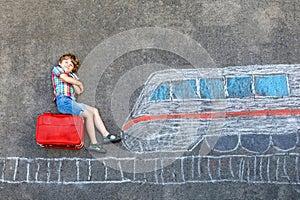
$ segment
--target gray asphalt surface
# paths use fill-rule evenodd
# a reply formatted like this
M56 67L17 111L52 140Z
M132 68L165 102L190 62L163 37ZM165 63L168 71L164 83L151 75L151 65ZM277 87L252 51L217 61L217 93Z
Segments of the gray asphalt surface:
M152 71L164 68L194 68L195 63L207 67L239 66L261 64L299 64L300 30L300 3L296 0L242 0L216 1L203 0L195 1L172 0L164 1L144 1L130 0L100 1L96 0L78 1L74 0L58 1L8 0L0 3L1 16L0 23L0 47L1 51L0 62L0 153L0 199L187 199L300 199L299 168L299 147L289 152L277 152L273 149L263 154L252 154L241 149L231 154L221 154L213 152L204 155L196 148L194 152L168 155L133 155L125 151L121 144L110 144L106 146L110 151L105 155L97 155L84 149L80 151L66 151L40 148L35 142L35 124L38 115L46 111L57 112L52 100L53 96L50 73L60 55L71 52L77 55L82 62L82 68L78 71L86 87L86 93L78 99L83 102L93 103L100 111L102 117L109 131L119 133L121 126L139 94L142 85ZM131 94L117 93L122 85L131 90ZM156 68L148 68L155 64L161 64ZM152 27L155 31L151 32L145 27ZM85 143L89 143L87 136Z

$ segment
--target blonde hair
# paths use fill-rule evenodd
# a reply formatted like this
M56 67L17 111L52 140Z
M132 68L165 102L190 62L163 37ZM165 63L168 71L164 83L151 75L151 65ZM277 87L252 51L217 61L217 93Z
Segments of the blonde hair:
M70 53L62 55L59 59L59 63L60 63L64 60L70 59L74 66L73 70L71 71L75 73L78 71L78 70L80 66L80 62L79 61L76 57L76 56Z

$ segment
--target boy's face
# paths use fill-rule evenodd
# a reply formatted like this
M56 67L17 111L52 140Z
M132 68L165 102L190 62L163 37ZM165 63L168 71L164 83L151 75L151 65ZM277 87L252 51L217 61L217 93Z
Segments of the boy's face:
M66 59L61 62L59 62L59 64L63 69L65 72L66 73L68 73L72 72L72 71L74 67L73 63L72 63L71 59L67 58L69 59Z

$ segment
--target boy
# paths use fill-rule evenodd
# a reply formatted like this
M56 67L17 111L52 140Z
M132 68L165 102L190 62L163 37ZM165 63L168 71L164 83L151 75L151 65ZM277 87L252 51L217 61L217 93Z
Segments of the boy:
M98 109L85 104L76 102L75 94L80 94L84 92L84 88L82 83L79 79L75 73L79 70L79 61L74 54L66 54L61 56L59 60L58 66L54 66L52 70L52 82L54 90L55 101L59 112L65 114L69 114L81 116L85 117L87 132L91 142L88 150L96 151L102 153L106 153L106 151L98 142L96 138L95 126L100 132L103 136L104 140L104 143L114 142L118 142L122 139L119 136L111 134L107 131L98 111Z

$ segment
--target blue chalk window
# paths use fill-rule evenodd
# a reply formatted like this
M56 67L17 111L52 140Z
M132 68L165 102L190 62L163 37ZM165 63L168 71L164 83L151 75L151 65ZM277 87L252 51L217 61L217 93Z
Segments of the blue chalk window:
M150 101L158 101L169 100L170 98L170 84L168 83L161 83L155 90L150 97Z
M208 78L206 79L200 79L200 92L201 98L206 99L221 99L225 98L225 94L224 89L223 79L219 78Z
M228 98L241 98L246 97L253 96L252 90L251 89L251 85L252 77L248 76L244 76L242 77L237 77L227 78L227 86Z
M189 99L195 99L199 98L197 95L197 89L196 80L182 80L184 81L180 81L172 83L172 97L175 99L182 99L180 100Z
M279 97L288 96L288 90L287 79L286 75L268 75L266 76L255 76L254 79L254 87L256 95L260 96Z

